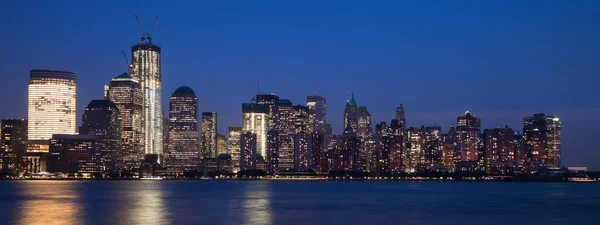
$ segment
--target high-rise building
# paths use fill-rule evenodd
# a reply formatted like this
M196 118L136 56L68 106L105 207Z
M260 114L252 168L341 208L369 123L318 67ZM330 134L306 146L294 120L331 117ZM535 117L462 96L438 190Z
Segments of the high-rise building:
M441 128L440 126L434 126L429 126L425 127L425 140L424 138L425 147L423 150L423 154L422 163L426 171L438 171L444 169L443 162L443 149L444 147L442 139Z
M272 129L267 133L267 154L268 158L267 163L267 168L266 172L270 173L271 174L276 174L279 170L278 166L279 164L279 145L280 147L279 138L279 134L276 130Z
M351 100L347 101L346 104L344 111L344 129L348 128L349 126L354 133L358 132L358 122L359 118L358 107L355 100L354 93L352 93L352 96Z
M558 117L541 113L539 114L535 114L531 117L527 117L523 118L524 124L523 132L524 148L526 159L527 168L530 173L536 172L541 168L561 168L561 123Z
M233 171L237 172L238 171L240 170L239 165L240 167L241 147L240 139L241 137L242 128L238 126L232 126L227 129L229 130L228 137L228 153L231 157L233 167Z
M358 136L362 138L363 139L369 139L372 135L373 131L372 130L372 118L369 112L368 111L366 106L360 106L358 109L358 124L356 132Z
M101 171L112 172L117 172L122 170L121 140L122 130L122 120L117 106L111 100L92 100L87 106L83 115L82 124L79 130L80 135L86 135L97 136L98 140L96 142L100 151L100 156L99 160Z
M325 153L324 148L325 144L324 143L324 137L323 132L318 130L314 130L311 135L312 135L311 140L311 151L310 168L317 172L318 173L324 172L323 169L323 163L322 161L323 157L322 157Z
M245 134L249 132L256 135L256 146L257 154L266 155L267 136L267 132L270 128L269 127L271 121L270 112L271 108L270 105L266 104L242 103L242 134Z
M425 142L426 135L424 126L419 127L421 128L413 127L407 129L408 146L403 156L404 168L405 171L411 173L417 172L417 167L423 162L424 152L426 147Z
M201 155L205 158L216 158L217 154L217 149L218 145L217 140L218 133L217 132L217 112L202 112L202 128Z
M349 171L360 172L366 171L366 167L365 165L366 159L365 155L361 154L361 138L354 133L349 125L344 132L342 136L342 152L344 160L343 163L345 171Z
M459 162L471 162L478 161L479 143L479 139L481 131L481 123L480 119L471 112L467 111L462 115L457 117L457 125L456 129L457 135L457 149L456 153Z
M256 169L256 165L257 143L257 135L250 132L242 133L240 141L241 143L240 166L240 171L247 170L251 170Z
M314 93L315 94L311 96L307 96L306 104L309 109L310 114L314 117L314 129L322 132L325 133L326 125L326 99L323 97L319 96Z
M143 98L141 85L128 74L124 73L112 79L106 90L106 98L114 103L119 110L122 119L121 152L123 165L123 169L129 171L138 169L144 158L145 149L143 144L144 138L142 127L142 120Z
M276 104L276 108L275 115L277 118L275 119L276 123L274 128L278 133L280 137L279 140L280 145L279 148L279 170L291 170L295 169L294 158L294 137L297 132L296 127L296 112L290 100L286 99L280 99Z
M169 121L168 144L165 161L167 170L174 171L198 171L200 168L200 164L198 120L198 99L193 90L185 85L177 88L170 98Z
M2 172L16 172L21 170L23 166L22 158L26 152L27 148L27 120L21 119L2 119L0 123L0 167Z
M276 121L275 112L275 106L277 102L280 98L276 95L274 94L257 94L256 97L256 103L261 105L265 105L268 106L269 110L269 117L267 125L267 130L268 130L272 129L275 125Z
M225 136L221 134L217 134L217 156L223 154L227 154L227 141L226 136Z
M30 80L28 88L28 141L47 141L52 138L52 134L76 134L76 76L75 72L71 72L54 70L32 69L30 72ZM47 143L45 148L37 149L32 149L32 151L48 152Z
M448 132L448 133L443 136L443 140L444 144L443 148L442 157L443 163L446 168L453 168L456 158L457 136L455 129L453 125L452 124Z
M485 171L489 174L509 174L513 172L516 167L515 154L514 133L512 129L507 127L502 128L490 129L484 129L484 156L485 154L484 167Z
M312 134L305 131L298 131L294 136L294 170L298 171L310 170L311 149L312 145Z
M402 125L404 127L406 127L406 122L405 113L404 109L403 104L399 104L401 105L397 107L395 113L395 119L399 121Z
M163 136L164 130L162 98L161 48L151 42L151 37L144 36L139 43L132 46L131 77L140 83L143 95L142 126L144 137L144 142L145 154L150 154L161 155L164 147L164 141ZM160 157L158 157L160 162Z
M73 135L55 134L50 141L49 154L47 162L47 170L48 172L72 174L80 173L85 174L90 174L103 172L102 168L100 147L98 143L101 139L97 136L87 135Z

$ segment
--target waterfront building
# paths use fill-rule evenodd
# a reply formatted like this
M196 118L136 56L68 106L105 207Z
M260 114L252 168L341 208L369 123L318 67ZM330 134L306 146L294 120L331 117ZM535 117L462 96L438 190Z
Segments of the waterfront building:
M177 88L170 98L169 117L168 145L165 159L166 169L173 172L194 171L200 170L200 164L198 118L198 99L193 90L185 85Z
M267 131L270 130L269 126L271 121L270 112L271 108L269 104L242 103L242 134L245 134L249 132L256 136L256 147L257 153L262 155L266 155L267 135ZM242 145L244 144L242 141Z
M280 138L279 134L275 129L271 129L267 134L267 165L266 172L270 174L275 174L279 172L279 156Z
M236 172L240 170L241 145L240 141L241 137L242 127L238 126L230 126L228 129L229 133L228 134L228 153L231 157L232 161L233 171Z
M257 143L257 135L250 132L242 133L240 140L241 144L240 165L240 171L257 169L256 168Z
M491 174L512 174L517 165L515 159L515 154L514 131L507 126L503 128L489 129L484 129L484 148L485 153L484 168L486 173Z
M217 134L217 156L223 154L227 154L228 150L227 149L227 141L226 136L225 136L221 134Z
M561 123L558 117L541 113L539 114L535 114L531 117L527 117L523 118L524 124L523 133L524 149L526 156L526 161L528 172L532 173L536 172L541 168L549 168L553 169L561 167Z
M160 156L163 152L164 144L164 127L164 115L162 101L162 84L161 61L161 48L153 43L150 36L142 36L140 42L131 47L132 54L131 67L131 77L140 84L142 92L142 108L142 132L144 136L144 153L156 155L160 157L148 157L148 159L157 158L160 163L161 159Z
M326 100L324 97L318 96L315 92L314 95L308 96L307 95L306 101L306 105L308 108L311 115L314 119L314 130L318 130L323 133L325 133L326 129L326 108L327 108L326 104Z
M320 173L324 172L322 162L322 157L325 153L324 148L325 144L324 143L324 137L323 132L318 130L314 130L311 135L311 147L310 162L310 168L314 170L315 172Z
M47 171L54 173L62 173L70 175L79 174L91 174L103 172L101 160L101 151L99 143L100 139L98 136L86 135L76 135L56 134L52 136L50 141L49 154L47 161Z
M294 171L300 171L309 170L310 168L311 151L312 143L312 134L304 131L299 131L294 136Z
M201 155L205 158L216 158L218 150L218 145L217 140L218 142L217 123L217 112L202 112L202 127L201 150Z
M87 106L83 115L82 124L79 130L80 135L86 135L97 136L98 140L96 142L100 151L99 161L99 165L101 168L100 172L117 172L123 169L121 145L122 125L122 119L118 108L111 100L92 100Z
M462 115L457 117L457 125L456 129L457 135L457 147L456 151L457 157L457 161L463 162L466 161L478 161L478 157L479 147L480 144L479 139L481 131L481 123L480 119L471 112L467 111Z
M443 161L444 166L448 169L454 168L454 164L456 160L457 137L456 131L454 127L454 125L451 125L449 130L448 133L443 136L443 141L444 143L442 155Z
M27 126L28 121L24 119L1 119L0 124L0 171L5 173L10 172L17 172L22 170L23 164L23 156L25 155L27 148Z
M274 129L278 132L279 136L279 164L278 168L280 171L287 170L291 170L295 169L294 159L294 149L295 144L294 139L297 132L296 127L296 112L290 100L286 99L281 99L277 101L275 115L277 117Z
M125 73L113 78L107 88L105 97L114 103L118 109L121 117L122 132L121 137L121 152L123 169L127 171L137 170L144 158L145 149L144 146L144 137L142 124L143 102L143 95L141 87L138 81L134 79L127 73Z
M444 170L443 159L443 149L444 147L442 139L441 128L440 126L426 126L425 129L424 145L422 161L424 171L437 171Z

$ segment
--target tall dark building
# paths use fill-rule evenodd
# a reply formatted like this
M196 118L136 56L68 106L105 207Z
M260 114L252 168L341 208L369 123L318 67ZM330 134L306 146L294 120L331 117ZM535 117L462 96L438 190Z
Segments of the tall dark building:
M247 132L242 134L240 141L241 143L240 166L240 171L247 170L251 170L256 169L257 142L257 135L250 132Z
M267 163L267 172L271 174L276 174L279 170L278 165L279 167L279 147L280 145L279 134L276 130L272 129L267 133L267 154L268 158Z
M362 172L366 171L366 159L365 155L361 154L361 141L360 137L355 134L349 125L344 132L342 136L342 153L344 157L344 163L343 161L344 169L347 171Z
M275 125L274 129L277 131L280 137L279 139L280 143L279 150L279 170L291 170L295 169L294 160L294 138L296 133L296 112L290 100L286 99L282 99L277 101L276 105L275 114Z
M186 86L182 86L177 88L170 98L169 122L168 143L168 147L165 160L167 170L174 171L198 171L200 167L199 139L198 122L198 99L192 89Z
M484 130L484 156L485 154L484 163L484 168L487 174L509 174L513 172L516 167L515 152L514 133L512 129L507 127L502 128L490 129Z
M144 158L145 149L144 146L144 135L142 127L142 123L143 95L141 87L138 81L134 79L127 73L124 73L112 79L112 80L106 89L106 98L114 103L119 110L122 122L121 147L121 152L123 165L123 169L128 171L137 170Z
M437 126L426 126L425 129L425 136L422 163L425 170L430 171L436 171L440 170L444 168L443 161L443 150L444 146L442 140L441 127Z
M216 158L217 154L218 146L217 120L217 112L202 112L202 126L201 149L201 155L205 158Z
M480 119L470 112L466 111L462 116L457 117L457 126L456 130L457 134L457 150L456 154L459 162L471 162L478 161L479 143L479 139L481 131L481 123Z
M23 165L23 157L27 149L27 120L21 119L2 119L0 123L0 167L2 172L16 172L21 170Z
M354 93L352 93L352 97L351 100L347 101L346 104L344 111L344 128L350 127L352 132L357 133L358 131L358 124L359 116L358 105L357 105L355 100Z
M55 173L75 174L77 173L88 174L99 173L103 172L102 159L102 155L99 143L101 139L97 136L85 135L71 135L55 134L50 141L49 154L47 162L47 171Z
M312 144L312 134L304 131L300 131L295 134L294 139L294 169L297 171L302 171L310 169L311 150Z
M322 158L325 153L324 148L325 144L324 143L324 137L323 132L319 131L320 130L316 130L312 132L311 143L311 151L310 168L314 170L318 173L324 172L322 164Z
M405 112L403 105L404 104L399 104L401 105L397 107L395 113L395 119L401 123L403 127L406 127L406 123Z
M315 94L311 96L307 96L306 104L312 117L314 117L314 130L318 130L324 133L325 133L326 129L326 99L323 97L319 96Z
M456 131L453 125L452 124L448 132L448 133L443 136L443 147L442 158L443 163L446 168L454 168L456 159L457 137Z
M100 166L103 168L102 171L116 172L122 170L121 142L122 128L122 122L119 110L113 102L109 100L92 100L87 106L83 115L82 125L79 130L81 135L90 135L98 137L97 143L100 150Z
M532 173L537 171L541 168L561 168L561 123L558 117L541 113L542 114L535 114L531 117L527 117L523 119L524 123L523 133L524 147L526 158L528 171Z

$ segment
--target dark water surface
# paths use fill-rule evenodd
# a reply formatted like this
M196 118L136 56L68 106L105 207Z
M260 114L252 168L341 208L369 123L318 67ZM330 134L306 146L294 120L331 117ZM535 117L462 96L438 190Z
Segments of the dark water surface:
M0 181L0 224L209 224L369 224L507 224L511 225L532 224L600 224L600 183L513 183L491 182L325 182L281 181Z

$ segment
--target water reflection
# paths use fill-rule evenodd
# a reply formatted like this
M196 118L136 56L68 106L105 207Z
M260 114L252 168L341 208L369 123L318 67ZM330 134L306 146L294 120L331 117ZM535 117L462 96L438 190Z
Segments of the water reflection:
M125 202L131 202L124 211L124 214L119 222L121 224L142 224L146 225L151 224L171 224L171 218L170 213L165 201L166 196L163 182L151 181L140 181L132 186L130 190L127 193Z
M79 185L77 182L38 181L37 181L26 181L21 187L20 196L22 199L17 206L19 214L16 219L16 224L30 225L34 224L57 225L85 224L83 219L84 217L79 195L77 190Z
M244 224L253 225L266 225L273 224L273 218L271 206L270 201L271 196L271 192L270 187L268 182L251 182L245 189L245 196L243 204L244 220Z

